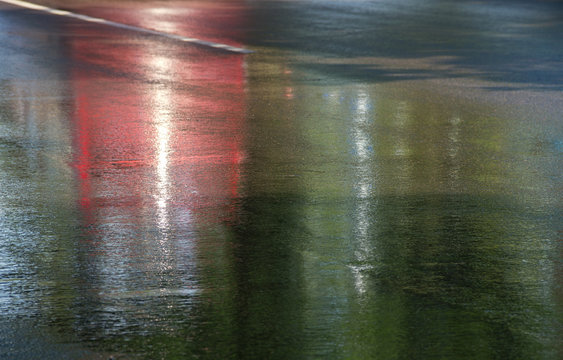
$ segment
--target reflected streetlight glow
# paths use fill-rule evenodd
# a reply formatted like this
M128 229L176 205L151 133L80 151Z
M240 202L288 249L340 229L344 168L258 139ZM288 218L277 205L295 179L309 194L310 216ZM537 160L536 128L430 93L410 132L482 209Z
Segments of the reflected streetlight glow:
M170 198L170 184L169 171L171 148L171 143L170 139L171 133L172 116L174 105L172 98L172 91L169 87L158 85L148 93L151 97L150 101L152 122L154 123L154 142L155 160L156 190L155 194L156 206L157 226L163 233L162 241L167 238L167 233L170 228L169 210L168 209ZM162 56L150 56L145 60L152 70L160 74L168 74L174 72L174 65L170 59Z
M157 190L156 194L157 216L159 229L166 231L170 227L168 215L168 205L170 197L169 190L170 185L169 176L170 135L170 106L171 108L169 90L165 89L157 89L154 93L154 118L156 122L155 129L156 172L157 181L156 186Z
M406 129L408 125L409 119L409 113L408 104L405 102L400 102L397 107L395 117L395 125L401 130ZM400 134L395 144L395 148L394 155L399 156L408 156L410 152L407 142L404 136Z
M452 164L448 172L448 176L452 187L455 187L460 175L460 171L461 167L460 163L459 154L461 145L460 134L460 126L462 122L461 118L455 117L450 118L449 123L450 127L448 131L448 146L447 153L448 157Z
M373 145L367 127L370 122L372 114L371 100L368 92L364 89L359 89L354 103L352 129L354 152L357 156L356 173L356 184L355 189L357 202L354 213L357 247L354 253L355 258L359 264L351 267L355 281L355 288L360 295L364 294L367 290L367 275L365 271L371 269L373 266L369 264L369 260L374 250L373 246L370 242L370 206L371 193L374 186L375 177L372 168Z
M156 125L156 136L157 134L156 145L157 152L156 156L157 162L156 166L157 178L157 188L158 190L157 195L158 219L159 227L164 230L168 228L169 224L167 212L167 208L169 199L170 198L168 189L169 185L168 169L169 163L169 136L170 132L169 127L169 123L161 118L160 123Z

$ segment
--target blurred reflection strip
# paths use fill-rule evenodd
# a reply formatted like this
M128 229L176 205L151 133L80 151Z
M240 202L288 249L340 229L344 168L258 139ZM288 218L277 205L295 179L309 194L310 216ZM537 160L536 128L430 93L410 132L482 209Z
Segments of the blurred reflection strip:
M63 10L55 9L40 5L18 0L0 0L2 2L17 6L39 11L47 12L49 14L74 18L85 21L103 24L110 26L124 29L168 38L169 39L177 40L226 51L231 52L245 54L252 53L253 51L247 49L219 43L207 41L195 38L187 37L134 26L115 22L103 19L79 14Z

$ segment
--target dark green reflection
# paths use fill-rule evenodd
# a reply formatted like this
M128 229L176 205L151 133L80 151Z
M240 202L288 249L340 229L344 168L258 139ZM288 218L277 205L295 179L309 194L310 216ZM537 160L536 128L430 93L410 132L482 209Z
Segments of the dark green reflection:
M471 196L427 196L381 197L376 199L371 211L378 226L373 226L370 241L372 260L354 263L354 267L364 266L355 276L364 276L365 289L357 288L361 300L355 309L361 317L351 316L350 327L351 335L360 336L361 341L351 341L353 352L376 357L391 350L390 343L398 344L391 358L532 358L538 355L548 358L555 358L557 354L545 349L554 349L557 333L553 330L555 309L545 304L546 299L541 297L550 287L543 280L542 266L546 253L537 237L545 237L544 228L549 225L549 219L522 220L531 216L512 202L499 197Z
M519 119L503 117L486 107L479 107L455 98L436 99L410 89L406 98L403 87L356 84L333 86L304 85L292 88L292 72L280 67L278 83L256 81L250 89L261 95L250 106L251 143L246 188L249 194L275 194L262 219L257 213L241 245L259 242L267 247L257 255L281 244L268 242L277 221L297 212L296 221L287 222L290 248L301 253L292 257L301 260L298 287L286 289L297 302L292 311L301 319L301 356L307 358L407 359L466 358L508 359L531 358L557 358L558 331L555 264L559 208L550 174L557 154L553 153L539 159L533 149L534 138L556 137ZM276 206L276 200L292 206ZM538 172L529 172L532 162ZM289 203L287 193L295 194Z
M294 195L281 195L274 197L250 197L245 199L241 208L241 217L234 227L234 262L233 270L236 275L236 292L233 296L236 302L236 312L234 322L236 328L237 358L272 358L276 359L291 358L300 358L303 354L303 346L306 337L304 331L306 325L303 318L304 302L302 285L303 265L299 250L306 239L306 234L301 217L302 198Z

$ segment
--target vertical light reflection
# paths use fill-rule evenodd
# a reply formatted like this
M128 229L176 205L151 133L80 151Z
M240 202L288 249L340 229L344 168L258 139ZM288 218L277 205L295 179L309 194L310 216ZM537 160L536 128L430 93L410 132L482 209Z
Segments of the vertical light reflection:
M395 142L393 145L393 154L397 159L397 185L394 187L400 192L405 192L409 190L413 184L412 183L412 163L410 157L411 153L411 149L409 145L408 138L409 134L411 133L409 127L411 122L409 104L405 101L400 101L397 105L393 120L393 124L398 134L394 138Z
M173 241L173 233L180 230L170 206L173 190L170 169L174 143L173 139L174 115L178 100L175 96L173 89L168 84L157 84L147 88L145 94L149 107L149 125L153 151L151 162L154 176L154 185L152 192L154 208L149 210L147 222L154 223L157 230L157 236L152 239L154 245L148 244L154 251L156 266L159 270L155 277L159 283L163 284L168 281L164 275L176 270L176 252L181 244ZM175 59L165 56L159 55L160 51L143 53L143 62L151 72L162 76L169 77L176 73L179 66ZM183 256L191 256L193 252L193 244L190 240L182 245ZM185 221L184 225L188 230L191 225L191 221Z
M91 318L85 327L95 327L105 334L115 334L130 326L140 326L145 329L168 328L170 324L164 320L158 323L141 320L160 317L152 309L182 307L197 289L192 277L173 276L185 272L191 275L193 266L189 259L193 258L192 241L174 242L172 236L178 232L189 232L189 228L179 228L178 221L173 221L170 206L172 196L170 167L173 143L175 102L174 91L166 82L124 80L89 71L88 67L72 69L72 76L75 95L75 159L82 195L82 207L90 242L82 245L89 255L88 266L91 286L99 296L98 315ZM160 78L176 71L181 64L167 56L158 56L168 48L153 48L149 51L139 51L138 47L122 48L115 44L91 43L78 38L69 43L71 56L86 62L99 62L100 67L109 65L126 74L133 73L139 77ZM190 226L190 220L181 222L181 226ZM135 306L127 305L135 299ZM90 53L103 56L86 56ZM119 56L119 62L111 61ZM113 326L105 326L110 321Z
M17 240L37 242L30 263L17 259L18 267L36 270L40 293L25 290L43 302L30 313L40 319L49 319L46 330L53 326L58 340L67 334L75 341L99 348L111 346L118 354L131 352L155 359L165 353L178 357L208 356L225 359L236 344L238 324L233 311L235 284L231 258L230 233L224 222L236 219L241 177L240 165L244 158L243 127L246 122L244 58L147 38L123 36L98 26L79 29L62 29L63 33L74 34L60 44L66 57L65 78L58 85L44 80L37 82L56 106L68 106L72 119L43 102L47 98L41 94L41 107L27 100L36 98L33 92L16 97L23 107L20 127L24 144L5 152L9 161L19 161L13 174L21 175L24 183L15 194L21 197L16 203L29 204L30 221L24 224L33 234ZM52 92L69 87L63 103ZM3 216L14 217L0 207L0 223L5 223ZM7 190L0 187L0 203L4 203ZM140 12L111 10L134 17ZM71 190L74 184L80 196L78 204ZM69 157L75 171L66 171ZM34 89L36 85L24 83L22 89ZM35 257L43 263L34 265ZM54 76L49 68L48 80Z
M397 138L394 148L394 155L399 156L408 156L410 152L409 150L408 143L406 137L407 129L409 121L409 109L408 105L406 101L401 101L397 106L394 121L395 125L401 132Z
M170 151L171 153L170 144L171 111L172 107L170 90L166 88L158 88L153 93L153 117L155 122L156 138L155 144L156 172L156 186L157 190L156 194L157 216L158 227L165 235L170 227L170 223L168 211L168 206L170 199L169 161ZM162 65L166 65L165 61ZM159 61L159 64L163 62Z
M374 250L373 246L370 242L370 229L371 223L369 210L375 178L372 168L373 146L369 132L369 125L372 121L371 117L373 105L368 92L362 86L357 92L352 112L352 142L356 156L355 177L355 196L356 200L354 212L356 249L354 253L356 264L351 266L352 271L355 279L355 287L358 293L362 296L367 290L367 281L365 271L374 267L370 263L370 259Z
M454 190L458 185L460 174L461 167L460 162L459 156L461 145L461 141L460 137L461 129L460 129L462 121L460 117L456 116L452 116L449 121L448 138L448 142L447 155L451 165L448 172L448 179L450 187Z

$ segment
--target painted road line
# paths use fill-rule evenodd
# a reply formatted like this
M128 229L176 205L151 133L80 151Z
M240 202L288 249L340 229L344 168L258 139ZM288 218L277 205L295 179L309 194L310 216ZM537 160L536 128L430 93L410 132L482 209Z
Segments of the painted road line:
M2 2L21 7L44 12L54 15L78 19L84 21L102 24L110 26L143 33L164 37L170 39L181 41L232 52L246 54L254 52L245 48L235 47L230 45L212 42L190 37L186 37L154 30L134 26L103 19L80 14L64 10L61 10L19 0L0 0Z

